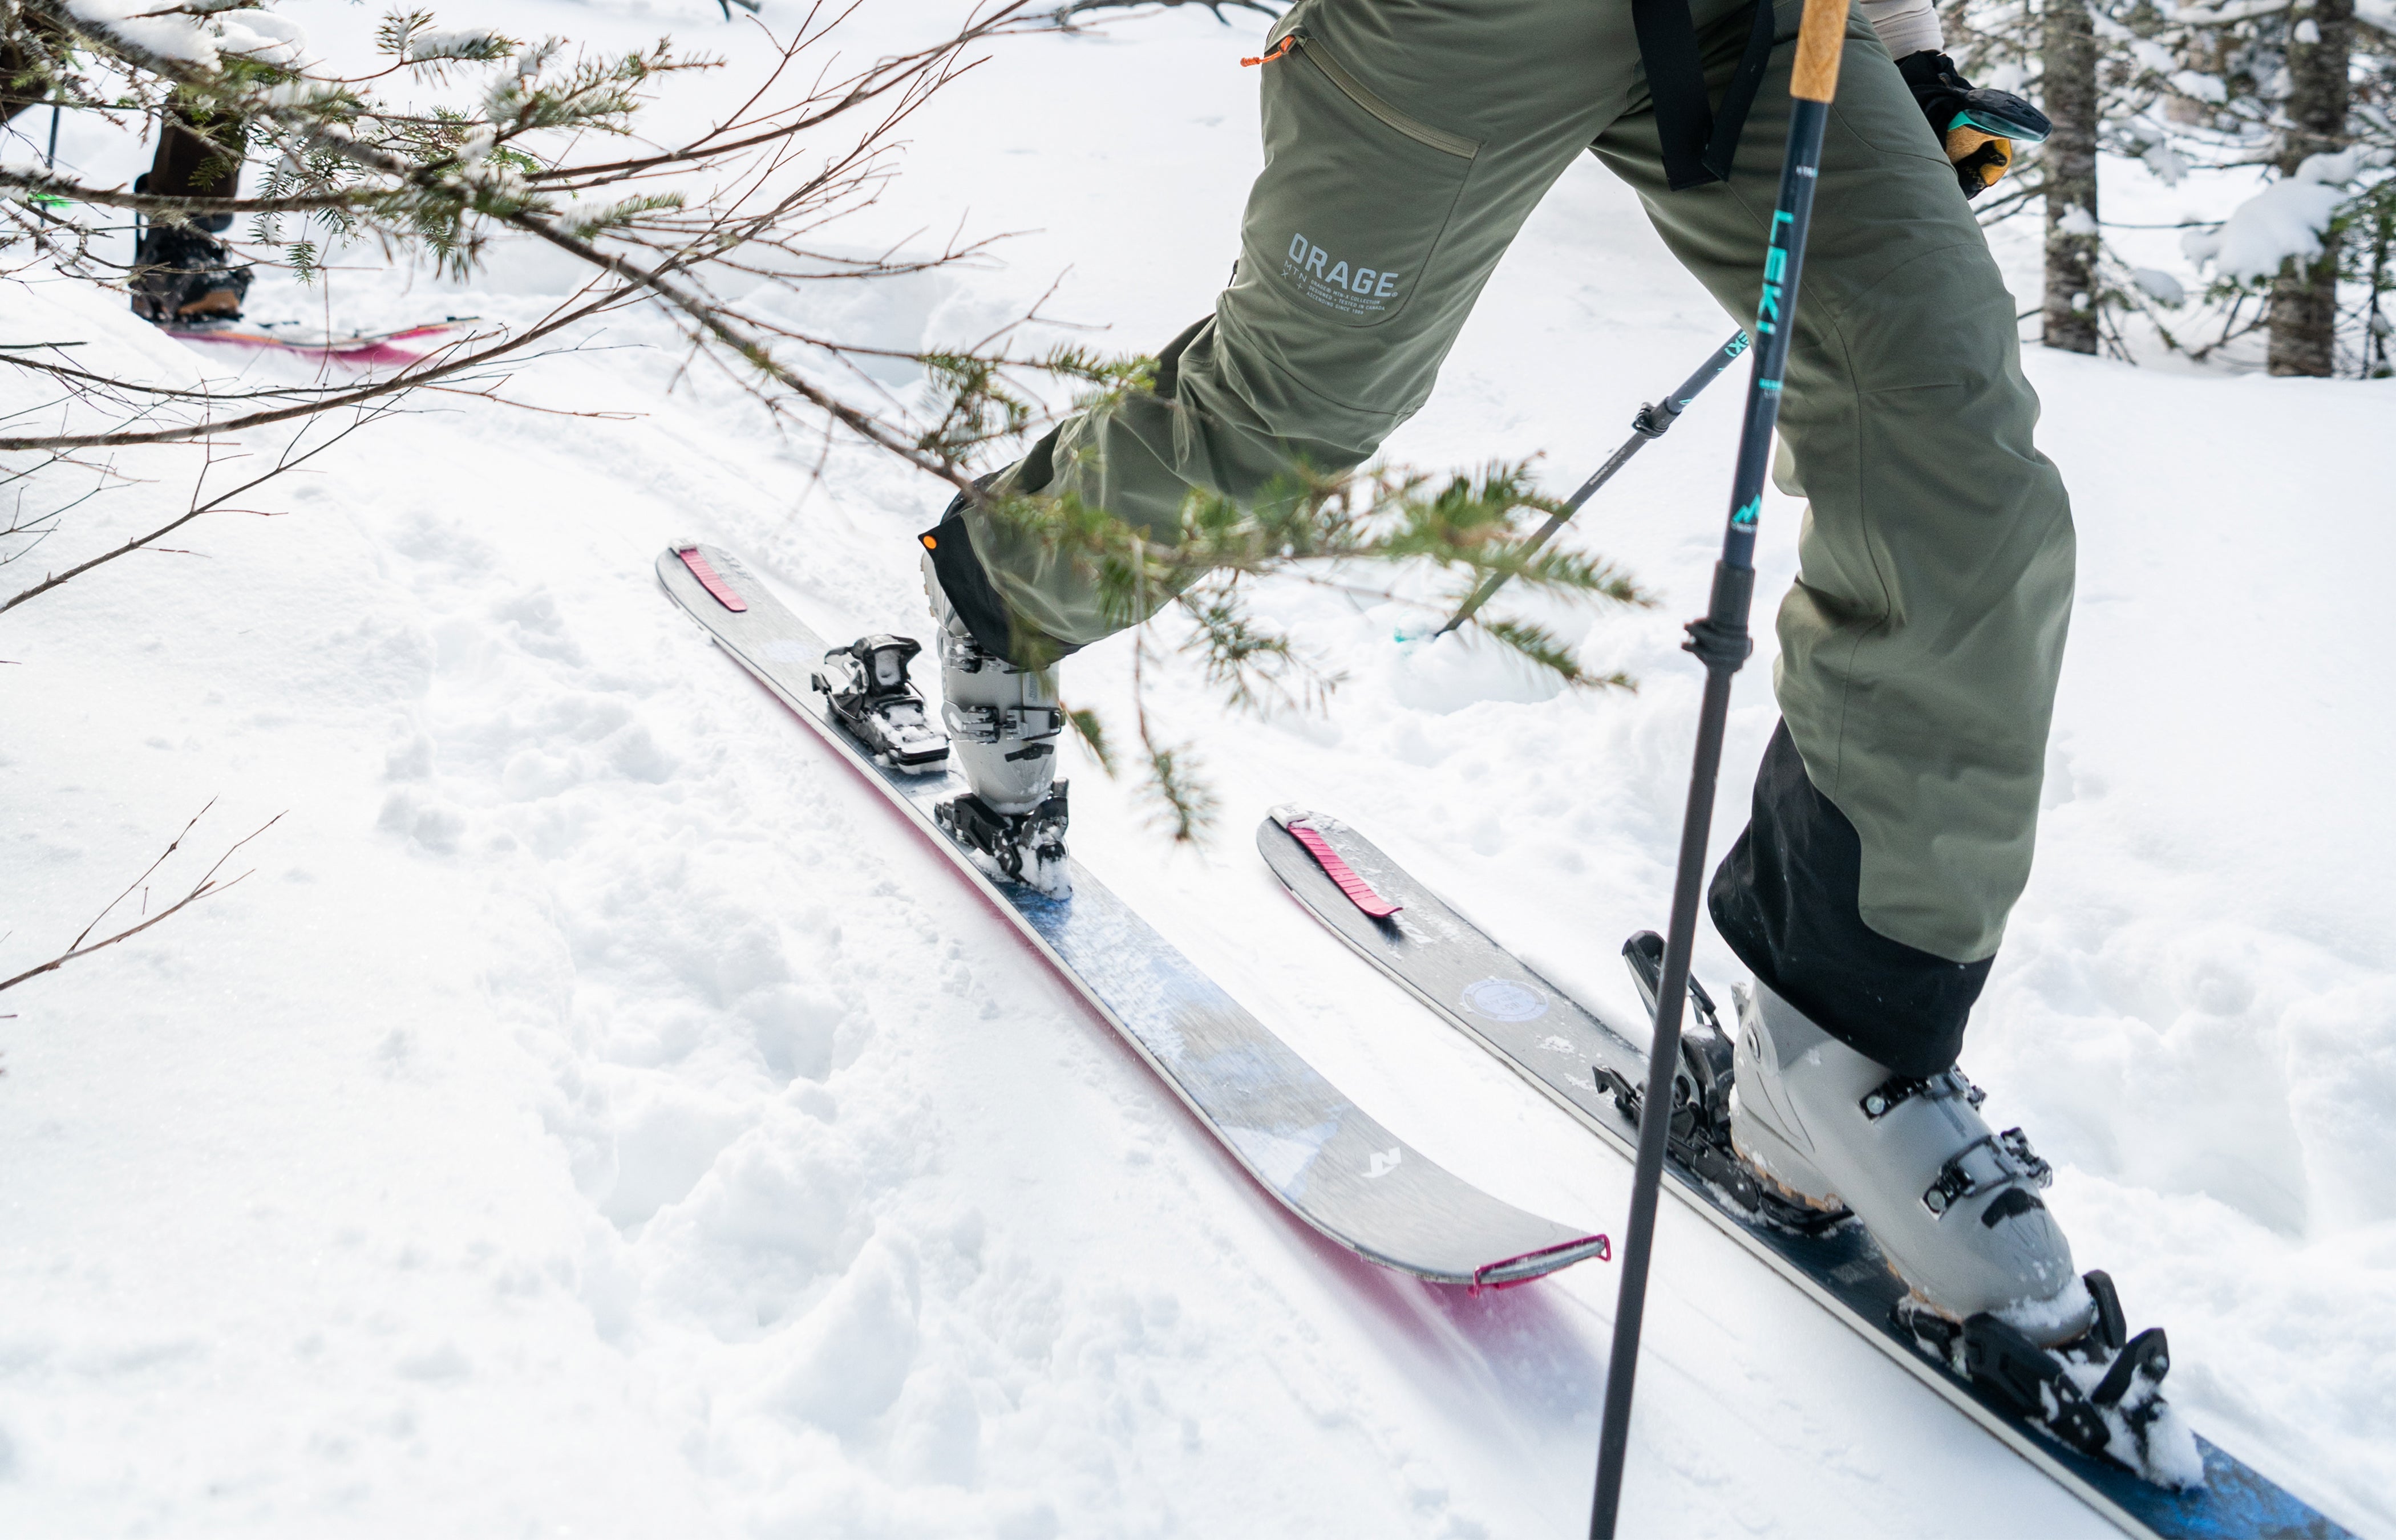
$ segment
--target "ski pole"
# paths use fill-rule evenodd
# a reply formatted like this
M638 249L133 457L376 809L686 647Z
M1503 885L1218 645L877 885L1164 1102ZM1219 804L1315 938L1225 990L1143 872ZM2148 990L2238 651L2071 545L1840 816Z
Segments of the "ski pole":
M1632 434L1565 502L1527 542L1520 553L1525 561L1539 551L1598 489L1606 484L1641 448L1668 431L1695 398L1749 347L1748 335L1743 331L1735 334L1675 391L1658 402L1643 405L1633 418ZM1458 629L1503 587L1512 574L1490 574L1435 635L1444 635Z
M1791 117L1752 336L1756 344L1722 556L1715 566L1708 614L1688 625L1686 647L1705 665L1706 678L1656 1008L1603 1415L1591 1530L1592 1540L1614 1540L1659 1186L1673 1104L1674 1082L1705 861L1733 677L1752 649L1747 629L1754 576L1752 558L1764 485L1767 473L1828 110L1835 87L1850 0L1806 0L1791 75Z

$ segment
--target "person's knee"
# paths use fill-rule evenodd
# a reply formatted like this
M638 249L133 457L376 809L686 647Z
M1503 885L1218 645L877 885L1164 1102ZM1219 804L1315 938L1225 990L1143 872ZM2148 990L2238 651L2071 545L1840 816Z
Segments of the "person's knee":
M1856 392L1866 395L1930 388L1960 388L1977 394L1992 390L2011 392L2018 380L2016 304L1984 243L1975 239L1923 252L1884 273L1835 317L1844 365Z
M1271 485L1301 474L1339 475L1365 462L1409 413L1410 403L1385 411L1350 404L1340 388L1355 381L1310 366L1307 348L1288 346L1290 325L1269 330L1251 325L1229 305L1217 322L1182 354L1175 381L1175 405L1186 426L1179 438L1204 448L1218 493L1241 500L1255 498Z

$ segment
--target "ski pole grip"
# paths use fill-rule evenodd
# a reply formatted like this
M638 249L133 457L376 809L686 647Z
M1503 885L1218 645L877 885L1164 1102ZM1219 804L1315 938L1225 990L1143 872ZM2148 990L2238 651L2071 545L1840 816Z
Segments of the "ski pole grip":
M1792 72L1791 93L1795 98L1827 104L1833 100L1849 10L1849 0L1805 0Z

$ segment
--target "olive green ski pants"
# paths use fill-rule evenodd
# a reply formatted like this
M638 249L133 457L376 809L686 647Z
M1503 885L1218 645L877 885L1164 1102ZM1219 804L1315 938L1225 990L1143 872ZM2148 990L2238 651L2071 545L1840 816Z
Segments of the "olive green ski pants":
M1852 20L1825 148L1779 424L1810 505L1800 534L1801 577L1778 610L1777 697L1808 779L1852 823L1862 846L1857 909L1872 932L1955 964L1991 957L2030 864L2045 743L2073 585L2073 533L2059 473L2032 445L2037 402L2021 371L2013 304L1941 150L1885 51L1861 19ZM1428 397L1442 360L1528 211L1585 148L1635 189L1667 246L1741 325L1753 315L1786 132L1797 5L1779 7L1779 41L1728 181L1668 192L1628 0L1303 0L1274 29L1271 42L1297 39L1260 69L1266 165L1247 205L1236 277L1209 317L1183 337L1158 388L1070 420L1024 470L1168 539L1189 489L1253 496L1296 458L1330 471L1357 466ZM969 510L974 552L1016 618L1076 646L1110 632L1091 581L1052 551ZM1697 0L1694 12L1717 100L1750 26L1736 0Z

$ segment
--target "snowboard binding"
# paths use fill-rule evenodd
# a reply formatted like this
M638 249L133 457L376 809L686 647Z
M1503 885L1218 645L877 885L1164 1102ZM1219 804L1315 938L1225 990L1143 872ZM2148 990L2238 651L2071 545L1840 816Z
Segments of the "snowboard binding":
M1852 1217L1844 1206L1821 1209L1792 1200L1761 1178L1731 1145L1729 1103L1734 1050L1710 997L1693 976L1674 1080L1668 1156L1730 1198L1741 1210L1777 1228L1811 1235L1823 1232ZM1657 933L1644 930L1626 941L1622 954L1652 1018L1657 1006L1665 942ZM1595 1069L1596 1082L1635 1128L1645 1089L1602 1064Z
M1023 883L1058 897L1069 892L1064 837L1068 822L1067 782L1054 782L1044 799L1028 812L1010 815L999 813L974 792L964 792L935 806L934 816L938 826L985 862L994 873L1007 881Z
M948 739L929 724L923 697L908 677L909 663L922 649L918 641L886 633L874 633L826 653L822 666L812 674L811 684L825 696L832 714L885 767L907 773L929 773L945 768L949 755Z

